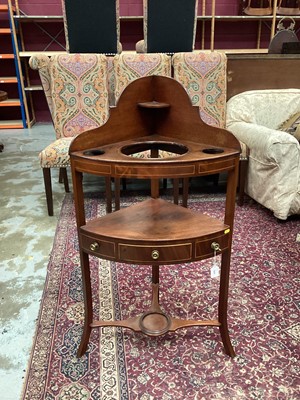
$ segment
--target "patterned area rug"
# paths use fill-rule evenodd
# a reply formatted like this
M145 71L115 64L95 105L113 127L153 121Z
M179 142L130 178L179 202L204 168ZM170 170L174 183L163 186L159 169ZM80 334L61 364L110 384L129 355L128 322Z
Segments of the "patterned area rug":
M141 400L282 399L295 400L300 398L300 386L299 343L300 337L299 262L300 244L295 240L299 229L299 220L294 219L283 223L278 222L268 210L250 202L236 209L229 300L229 323L231 339L237 355L233 360L224 354L218 327L195 327L153 338L125 329L104 328L92 331L88 352L79 360L76 356L82 329L83 309L77 237L72 197L67 195L64 202L51 256L31 358L24 387L23 399L32 400L42 399L49 400L107 400L122 399ZM104 319L134 316L148 309L151 299L151 267L142 267L115 263L91 258L95 314ZM211 261L206 260L199 263L161 267L161 306L171 315L180 317L214 319L217 311L218 279L210 279ZM224 204L222 195L198 195L191 198L189 207L216 217L222 217ZM88 219L104 213L104 203L92 197L87 200ZM141 198L123 199L123 207Z

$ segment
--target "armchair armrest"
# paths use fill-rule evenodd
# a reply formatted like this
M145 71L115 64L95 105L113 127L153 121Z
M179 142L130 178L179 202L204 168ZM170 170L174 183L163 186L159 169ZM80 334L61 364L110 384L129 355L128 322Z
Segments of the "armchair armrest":
M234 122L227 125L227 129L235 135L237 139L246 144L250 151L251 155L266 160L276 162L280 162L281 158L280 151L274 151L274 145L278 144L284 154L290 147L290 149L299 153L300 151L300 146L298 140L288 133L252 123L242 122Z
M256 124L244 122L236 122L228 125L227 129L233 133L239 140L246 144L250 151L249 158L249 165L246 185L245 190L248 195L274 212L275 216L280 219L285 220L288 216L299 212L299 196L300 168L300 146L298 141L291 135L285 132L264 127Z

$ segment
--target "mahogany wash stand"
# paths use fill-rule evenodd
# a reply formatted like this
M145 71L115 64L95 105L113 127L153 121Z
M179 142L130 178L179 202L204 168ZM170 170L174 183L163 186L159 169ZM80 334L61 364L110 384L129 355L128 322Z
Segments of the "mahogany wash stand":
M79 239L85 310L84 329L78 353L79 358L86 352L91 330L98 327L113 326L128 328L152 336L158 336L170 331L193 326L218 326L226 353L233 358L235 354L229 336L227 322L227 310L231 246L240 148L239 143L231 133L223 129L212 127L204 123L199 116L199 109L193 106L184 88L177 81L166 77L152 76L139 79L133 82L124 90L116 108L112 108L110 117L106 124L96 129L84 132L75 138L70 146L70 150L75 206ZM162 311L159 304L159 265L193 262L213 257L216 252L221 255L221 264L218 313L218 320L184 320L171 317ZM142 265L152 265L152 306L141 315L125 320L111 321L93 320L92 292L89 261L89 255L118 262ZM104 177L146 179L151 180L151 197L142 202L86 222L84 208L83 173L99 175ZM227 187L224 220L219 220L159 198L159 180L163 178L182 179L186 181L191 177L215 174L227 172ZM151 158L135 158L135 154L145 150L151 151ZM158 158L160 150L164 152L164 158Z

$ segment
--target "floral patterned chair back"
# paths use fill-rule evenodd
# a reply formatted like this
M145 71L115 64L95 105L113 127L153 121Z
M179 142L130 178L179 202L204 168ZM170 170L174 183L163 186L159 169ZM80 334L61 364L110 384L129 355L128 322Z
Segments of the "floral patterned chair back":
M105 123L109 115L107 76L107 60L104 55L96 54L60 54L51 57L48 68L51 82L56 83L50 86L53 109L52 117L57 137L73 137L85 130L94 128L100 126Z
M226 102L227 88L226 81L227 59L225 53L215 52L206 52L197 52L177 53L173 55L172 60L174 71L174 78L184 86L191 99L193 105L198 106L202 120L208 124L218 127L224 128L226 121Z
M227 90L227 58L225 53L205 51L179 53L173 54L172 61L174 72L174 78L180 82L185 88L190 97L193 105L199 107L200 116L204 122L210 125L221 128L226 128L226 112ZM248 157L249 151L247 147L244 143L240 142L241 147L239 185L239 204L242 205L244 200L244 195L245 179L248 166Z
M51 114L57 139L39 153L40 164L43 169L48 209L48 214L53 216L53 207L50 168L60 168L64 175L65 186L67 191L66 180L66 167L70 166L69 149L72 138L84 131L101 126L107 121L109 114L107 67L107 59L105 55L97 54L57 54L50 58L42 54L31 56L29 63L32 69L38 70Z
M136 44L136 51L140 53L154 53L159 52L172 54L172 53L184 51L193 51L195 42L197 20L198 0L143 0L144 26L144 40L140 41Z
M156 75L171 77L171 57L165 54L145 54L127 53L123 53L115 56L113 61L114 65L115 93L115 99L118 100L121 94L128 84L134 80L145 76Z
M120 41L119 0L90 0L86 1L82 0L62 0L62 6L64 21L64 25L67 51L73 53L101 53L106 55L119 53L123 50Z

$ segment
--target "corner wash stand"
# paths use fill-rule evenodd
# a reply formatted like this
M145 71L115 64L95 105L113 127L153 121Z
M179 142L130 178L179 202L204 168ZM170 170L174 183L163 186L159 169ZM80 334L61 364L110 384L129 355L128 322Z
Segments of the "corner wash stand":
M115 326L127 328L152 336L158 336L170 331L193 326L215 326L219 327L225 351L231 358L235 355L229 336L227 322L227 311L230 259L240 147L238 142L230 132L207 125L200 119L198 107L193 107L185 90L180 84L171 78L152 76L136 80L125 89L116 107L112 109L110 117L106 124L98 128L82 133L73 140L70 149L75 205L79 240L85 309L84 329L78 353L79 358L86 352L91 330L98 327ZM217 320L185 320L171 317L161 310L159 303L159 266L164 265L193 262L212 257L217 254L221 254L221 264L218 315ZM124 320L93 320L92 289L90 276L89 255L122 263L145 265L152 265L152 303L150 309L138 316ZM219 220L159 198L159 180L163 178L182 179L186 182L191 177L221 173L227 171L227 188L224 221ZM149 179L151 183L151 197L141 202L87 222L84 210L83 173L115 178ZM150 158L138 158L133 155L144 151L150 152ZM165 155L159 158L161 152Z

